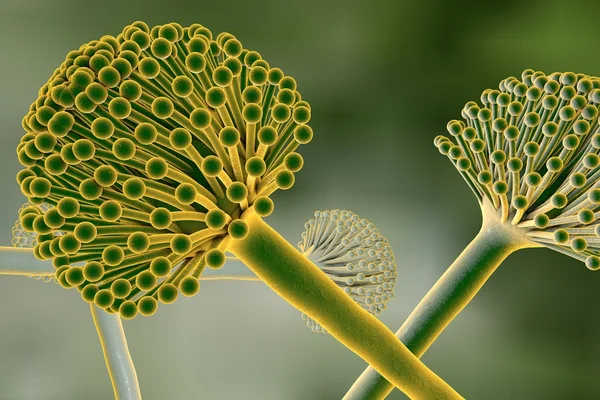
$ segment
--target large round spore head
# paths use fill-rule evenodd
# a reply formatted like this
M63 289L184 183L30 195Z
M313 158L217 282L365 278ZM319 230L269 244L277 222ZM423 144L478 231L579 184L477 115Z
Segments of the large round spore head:
M154 313L157 302L172 303L180 293L191 296L199 290L198 279L205 266L220 268L228 237L243 238L248 228L239 218L244 211L256 205L256 212L264 216L272 211L271 193L279 189L290 189L303 162L296 148L312 139L309 104L302 100L295 80L269 65L257 52L248 50L230 33L213 34L198 23L185 28L175 23L150 28L138 21L126 27L117 37L105 36L70 52L39 92L22 124L26 132L17 148L18 159L26 168L16 176L22 191L33 205L21 211L20 224L27 232L36 232L36 257L53 260L57 278L64 287L77 287L84 299L110 311L120 311L124 318Z

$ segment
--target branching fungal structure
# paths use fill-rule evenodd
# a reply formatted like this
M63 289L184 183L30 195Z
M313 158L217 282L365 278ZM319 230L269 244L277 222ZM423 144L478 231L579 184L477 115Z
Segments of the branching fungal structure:
M316 211L314 217L305 224L305 230L302 234L302 240L298 244L299 249L349 295L356 302L372 314L379 315L386 307L386 303L394 297L395 280L397 275L394 256L388 241L379 232L372 223L347 210ZM326 332L321 325L306 314L302 314L302 318L306 320L308 326L315 332Z
M457 393L425 366L382 324L260 218L273 212L273 203L269 197L276 189L290 189L304 161L295 149L312 139L312 130L307 124L312 113L309 104L301 99L295 80L272 67L256 52L245 49L233 35L224 32L214 37L208 29L198 24L184 28L175 23L149 28L145 23L135 22L116 37L106 36L73 50L40 91L22 123L26 132L17 148L18 159L26 168L16 175L22 191L33 205L20 211L20 224L26 231L37 233L34 255L41 260L52 260L58 282L65 288L77 288L83 299L106 311L127 318L156 313L159 303L170 304L181 294L191 296L199 291L199 278L206 266L221 269L226 259L225 250L236 256L273 290L318 323L342 343L362 357L413 398L461 398Z
M448 155L481 202L488 200L500 214L500 220L517 228L531 241L583 261L590 270L600 269L600 226L596 223L600 204L599 166L600 132L598 128L598 108L600 104L600 79L572 73L555 73L548 76L528 70L522 75L523 82L509 78L500 84L501 91L486 90L482 95L483 108L469 102L461 112L466 121L450 121L447 129L455 139L456 144L446 137L436 137L436 144L442 154Z
M34 203L43 202L49 209L30 207L21 211L21 226L40 235L35 251L40 259L53 258L57 277L64 287L77 286L85 299L130 319L138 313L149 315L156 311L158 301L171 304L179 294L194 295L199 288L197 279L206 265L219 268L226 258L219 246L227 236L244 236L247 226L238 216L256 203L261 216L272 212L272 203L268 196L278 188L289 189L304 161L294 150L313 136L307 123L310 117L310 106L301 100L294 80L276 68L270 69L257 52L244 51L239 42L229 34L220 35L215 42L203 27L195 26L185 32L175 23L149 30L142 24L126 27L119 39L104 37L70 53L42 90L22 124L27 131L18 148L19 161L27 167L17 178L25 195Z
M437 136L434 142L441 153L447 156L468 184L481 205L483 220L481 231L429 292L396 334L416 356L421 356L450 322L470 301L505 258L516 250L533 247L546 247L582 261L591 270L600 270L600 127L599 122L600 92L600 78L568 72L548 74L526 69L520 79L510 77L500 82L499 90L485 90L481 96L481 103L467 102L462 111L463 119L450 121L446 127L451 137ZM345 399L383 399L393 388L373 368L368 368L349 391Z

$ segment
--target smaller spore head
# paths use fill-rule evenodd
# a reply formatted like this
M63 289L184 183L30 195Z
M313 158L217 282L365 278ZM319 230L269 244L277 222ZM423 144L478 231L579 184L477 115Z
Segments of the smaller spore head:
M89 303L90 303L94 302L95 296L98 292L100 290L98 286L94 284L88 284L82 289L81 294L83 300Z
M274 204L272 200L268 197L262 196L264 197L261 197L257 198L254 204L255 211L258 215L262 217L266 217L268 216L273 212L274 208Z
M191 249L193 245L192 239L188 235L182 234L176 234L171 238L170 243L170 247L174 254L182 255L187 254Z
M80 267L74 266L76 267L70 267L66 272L65 280L72 286L77 286L81 284L85 281L85 277L84 277L82 268Z
M248 190L245 184L241 182L234 182L228 186L226 193L227 197L231 202L236 203L240 203L246 200L248 194Z
M302 168L304 164L304 160L302 156L297 153L293 152L289 154L284 158L284 165L287 170L293 173L295 173L299 172Z
M82 243L85 244L92 242L97 236L98 231L95 225L88 221L82 221L77 224L74 229L74 235L77 240Z
M152 289L156 286L157 282L157 277L152 271L146 270L137 275L135 282L137 287L141 290L148 291Z
M261 177L266 171L266 164L262 158L258 157L253 157L248 159L246 163L245 167L247 174L251 177Z
M192 143L192 135L187 129L183 128L175 128L170 132L169 137L169 141L172 147L176 150L184 150L188 148Z
M275 176L275 181L278 188L283 190L287 190L291 188L294 184L295 182L295 177L292 171L288 170L280 170Z
M139 178L129 178L123 183L122 190L124 195L130 200L138 200L142 198L146 195L147 187L143 180Z
M305 224L306 229L302 235L302 239L298 244L299 250L314 263L348 295L371 314L378 315L387 308L387 302L393 298L397 273L394 255L388 242L372 223L347 210L316 211L314 217ZM316 321L303 313L303 318L312 331L323 333L327 331Z

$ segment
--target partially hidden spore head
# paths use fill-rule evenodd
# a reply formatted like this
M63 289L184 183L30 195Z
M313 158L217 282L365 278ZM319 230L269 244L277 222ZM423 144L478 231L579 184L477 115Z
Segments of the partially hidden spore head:
M314 263L348 295L363 308L373 315L379 315L387 306L388 301L393 298L396 283L397 271L394 255L390 245L386 238L381 235L374 224L350 211L344 210L315 211L314 217L305 224L305 230L302 234L302 239L298 244L299 250ZM326 332L324 328L315 320L303 313L302 317L313 332Z

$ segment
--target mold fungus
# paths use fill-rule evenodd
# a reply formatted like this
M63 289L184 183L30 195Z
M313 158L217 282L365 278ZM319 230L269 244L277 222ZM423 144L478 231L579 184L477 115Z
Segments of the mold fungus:
M26 132L17 148L18 159L26 168L16 175L22 191L36 207L22 212L20 224L28 231L37 233L36 257L54 262L58 283L65 288L77 288L83 299L109 312L117 312L125 319L155 314L159 303L171 304L182 294L189 297L200 291L199 278L205 267L221 268L226 260L224 251L230 251L281 297L321 324L334 337L374 366L411 397L434 398L461 398L457 393L423 364L384 325L356 303L325 274L260 218L274 210L269 196L278 189L291 189L304 160L295 150L312 139L310 106L299 96L296 81L270 65L256 52L246 50L230 33L213 34L199 23L186 28L175 23L149 28L145 23L135 22L116 37L106 36L73 50L40 91L22 123Z
M255 205L258 214L267 216L274 209L269 197L277 189L289 189L304 162L295 149L311 140L310 107L297 90L296 80L273 68L257 52L246 50L234 36L226 32L216 36L198 23L185 28L175 23L151 28L139 21L126 27L117 37L105 36L70 52L40 91L22 124L26 132L17 148L18 159L26 168L18 173L17 182L32 204L20 210L18 245L34 245L37 258L53 260L57 280L66 288L76 287L84 299L125 318L155 313L158 302L171 303L181 294L191 296L199 291L198 278L206 266L218 268L223 264L227 238L242 238L249 229L240 214Z
M582 261L592 271L600 268L600 226L597 221L600 214L600 130L598 124L600 100L600 78L571 72L546 74L526 69L519 80L513 76L502 81L498 90L485 90L481 96L481 103L468 102L462 110L463 119L451 121L446 125L451 138L439 135L434 141L441 153L447 155L472 189L480 202L488 202L493 210L497 210L499 220L516 228L526 240L568 255Z

